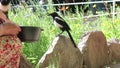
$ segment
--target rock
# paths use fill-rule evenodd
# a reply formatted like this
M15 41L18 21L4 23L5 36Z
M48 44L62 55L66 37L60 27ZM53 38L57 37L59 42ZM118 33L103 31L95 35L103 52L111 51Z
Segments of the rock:
M113 39L109 39L108 44L109 45L112 43L119 43L119 40L115 38L111 38Z
M108 41L108 45L110 52L111 60L111 64L108 66L111 68L120 68L120 44L118 39L114 38L113 38Z
M39 64L39 68L48 68L46 67L50 68L48 67L53 68L82 68L83 62L83 58L79 49L74 47L70 39L65 37L66 36L59 36L55 38L52 44L48 50L40 60L38 64Z
M34 67L30 64L31 63L27 61L26 57L24 57L23 54L20 58L20 61L19 68L32 68Z
M84 63L85 68L100 68L105 65L108 64L109 60L109 48L108 48L106 39L104 35L101 31L92 31L90 32L86 32L82 37L78 45L78 47L82 53L84 59L83 63Z
M112 56L111 60L114 62L120 62L120 44L118 43L110 43L109 47L111 54L111 58Z
M112 64L108 67L111 68L120 68L120 63L116 63L118 64Z

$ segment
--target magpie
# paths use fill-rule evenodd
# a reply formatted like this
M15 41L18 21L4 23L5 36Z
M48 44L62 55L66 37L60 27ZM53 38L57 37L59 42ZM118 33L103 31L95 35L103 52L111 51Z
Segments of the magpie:
M65 30L67 32L75 48L76 47L77 47L70 32L69 31L71 30L69 26L65 20L61 17L59 16L57 12L54 12L47 15L52 16L53 20L55 26L59 28L62 32L58 34L58 36L64 32Z

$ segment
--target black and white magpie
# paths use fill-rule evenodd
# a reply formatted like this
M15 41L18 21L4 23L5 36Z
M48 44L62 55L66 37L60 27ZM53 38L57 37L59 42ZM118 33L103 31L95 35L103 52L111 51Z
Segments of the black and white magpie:
M64 19L57 14L57 12L52 12L54 13L50 13L49 16L52 16L53 20L55 26L61 29L63 31L59 34L57 35L59 35L63 33L65 30L67 32L75 48L76 47L77 47L70 32L69 31L71 30L69 26Z

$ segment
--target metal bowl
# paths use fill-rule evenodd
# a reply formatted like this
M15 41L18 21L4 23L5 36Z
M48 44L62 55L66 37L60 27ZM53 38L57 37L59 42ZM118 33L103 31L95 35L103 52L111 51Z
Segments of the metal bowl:
M19 32L18 36L22 42L31 42L38 41L40 37L41 31L44 30L39 27L29 26L20 26L21 30L21 32Z

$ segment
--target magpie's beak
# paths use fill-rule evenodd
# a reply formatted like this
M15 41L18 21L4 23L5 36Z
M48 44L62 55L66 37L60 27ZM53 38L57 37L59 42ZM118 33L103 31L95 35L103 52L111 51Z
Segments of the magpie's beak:
M51 14L48 14L48 16L51 16Z
M50 16L50 14L47 15Z

